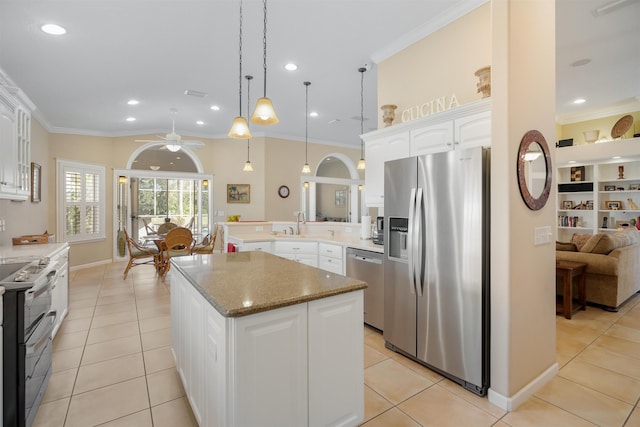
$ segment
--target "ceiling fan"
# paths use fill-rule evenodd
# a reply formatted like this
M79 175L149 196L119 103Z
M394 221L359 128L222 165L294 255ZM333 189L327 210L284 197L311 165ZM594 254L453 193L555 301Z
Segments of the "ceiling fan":
M172 120L172 131L164 136L158 135L156 136L161 140L136 140L136 142L143 142L164 143L163 147L172 152L177 152L183 147L188 147L192 149L198 149L202 148L205 144L201 141L193 140L183 140L181 136L175 132L175 116Z

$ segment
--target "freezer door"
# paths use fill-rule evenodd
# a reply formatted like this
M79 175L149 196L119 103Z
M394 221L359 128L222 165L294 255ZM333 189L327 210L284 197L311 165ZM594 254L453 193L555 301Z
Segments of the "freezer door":
M483 228L485 223L483 149L479 147L418 157L418 186L423 189L423 198L418 203L422 211L421 226L423 293L418 297L417 356L428 364L457 378L480 386L483 381L483 298Z
M416 353L416 295L409 272L409 265L410 256L408 244L408 224L410 213L411 198L412 188L414 193L417 182L417 159L412 158L390 161L385 163L385 201L384 210L385 220L384 239L385 250L384 263L384 294L385 298L384 309L384 325L383 336L386 342L415 357Z

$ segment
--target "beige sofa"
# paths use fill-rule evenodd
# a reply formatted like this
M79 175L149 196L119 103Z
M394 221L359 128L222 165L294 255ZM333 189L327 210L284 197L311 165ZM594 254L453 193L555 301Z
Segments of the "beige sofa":
M587 301L593 303L601 305L605 309L614 311L636 292L640 291L640 231L634 229L618 231L614 233L599 233L587 236L574 234L571 243L556 243L556 259L569 261L582 262L587 264L586 286L587 290Z

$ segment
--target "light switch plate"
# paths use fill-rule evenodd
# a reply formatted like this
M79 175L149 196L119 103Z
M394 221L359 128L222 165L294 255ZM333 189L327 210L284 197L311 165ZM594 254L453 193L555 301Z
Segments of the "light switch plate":
M534 244L537 245L549 244L551 241L552 234L550 226L545 226L543 227L539 227L535 228Z

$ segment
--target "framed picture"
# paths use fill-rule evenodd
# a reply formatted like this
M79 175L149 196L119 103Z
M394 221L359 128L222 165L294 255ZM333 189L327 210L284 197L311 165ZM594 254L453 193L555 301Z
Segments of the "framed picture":
M604 191L615 191L616 189L615 185L605 185L604 187Z
M227 184L227 203L250 203L250 184Z
M569 210L573 209L574 205L573 206L573 201L567 200L563 201L562 202L562 209L565 210Z
M605 206L607 210L619 210L623 209L622 201L608 200L610 201L605 201Z
M335 206L338 207L345 207L346 205L347 194L347 190L336 190L335 193Z
M571 173L570 178L571 182L575 182L584 181L585 179L585 167L583 166L579 166L575 167L571 167Z
M587 200L586 203L586 210L593 210L594 208L594 201L592 200Z
M41 202L41 167L38 163L31 162L31 201L35 203Z
M629 190L638 190L638 184L630 184L629 186Z

